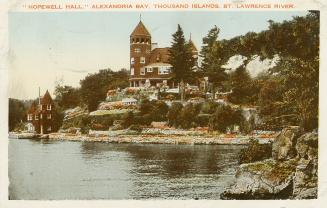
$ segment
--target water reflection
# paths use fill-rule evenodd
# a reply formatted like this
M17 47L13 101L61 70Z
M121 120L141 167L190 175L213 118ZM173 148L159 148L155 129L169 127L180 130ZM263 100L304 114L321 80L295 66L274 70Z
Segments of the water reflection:
M231 183L237 164L237 154L242 148L241 146L217 145L176 145L140 144L116 144L92 142L77 142L41 140L10 140L9 147L9 169L10 185L9 190L11 199L195 199L219 199L219 195L227 185Z
M131 170L139 173L154 174L152 175L159 174L163 177L177 177L189 174L220 174L226 168L233 166L237 163L237 154L241 146L213 145L215 146L201 145L167 145L145 144L112 144L88 142L83 142L81 145L81 153L85 159L92 159L106 152L122 152L130 154L130 158L135 164L135 169Z

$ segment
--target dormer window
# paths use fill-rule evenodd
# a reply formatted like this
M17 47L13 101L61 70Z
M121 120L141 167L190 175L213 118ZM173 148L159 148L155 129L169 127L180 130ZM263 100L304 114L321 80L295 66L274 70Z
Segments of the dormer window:
M51 110L51 104L49 105L47 105L47 110Z

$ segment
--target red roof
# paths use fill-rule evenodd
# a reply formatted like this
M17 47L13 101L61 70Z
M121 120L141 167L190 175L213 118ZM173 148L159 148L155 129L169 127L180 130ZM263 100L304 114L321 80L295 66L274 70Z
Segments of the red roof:
M53 101L48 91L48 89L42 98L41 101L41 103L42 105L53 104Z
M151 37L151 36L147 29L142 22L143 21L140 21L137 26L136 26L134 30L131 34L131 36L147 36Z
M160 62L161 63L168 63L169 61L169 56L170 58L169 52L169 48L156 48L151 51L151 52L149 64L154 63Z

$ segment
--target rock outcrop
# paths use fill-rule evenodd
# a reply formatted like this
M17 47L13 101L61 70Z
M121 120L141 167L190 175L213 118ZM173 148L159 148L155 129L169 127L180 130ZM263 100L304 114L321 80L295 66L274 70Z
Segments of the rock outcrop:
M293 197L297 199L312 199L317 197L318 177L318 132L313 132L311 133L307 133L298 138L296 146L298 163L293 181Z
M235 177L235 183L221 194L221 199L287 199L291 198L296 199L310 199L317 198L318 174L318 136L317 132L312 132L299 136L299 129L292 127L283 130L276 140L274 141L273 148L274 153L273 158L253 163L242 164L237 171Z
M280 134L276 137L273 143L272 150L272 155L275 160L284 160L292 158L296 156L296 152L295 148L296 140L298 137L300 133L300 128L297 126L291 126L293 127L288 127L282 130Z

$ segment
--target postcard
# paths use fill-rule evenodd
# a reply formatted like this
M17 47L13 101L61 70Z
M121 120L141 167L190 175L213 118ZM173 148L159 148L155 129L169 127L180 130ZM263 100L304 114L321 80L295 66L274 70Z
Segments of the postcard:
M60 207L65 206L166 207L170 206L213 207L219 206L244 207L321 207L326 198L325 135L326 98L323 92L326 76L322 69L327 65L322 58L325 54L325 4L321 1L230 1L226 0L168 1L124 1L96 0L92 1L24 0L4 2L1 21L1 107L1 192L1 207Z

